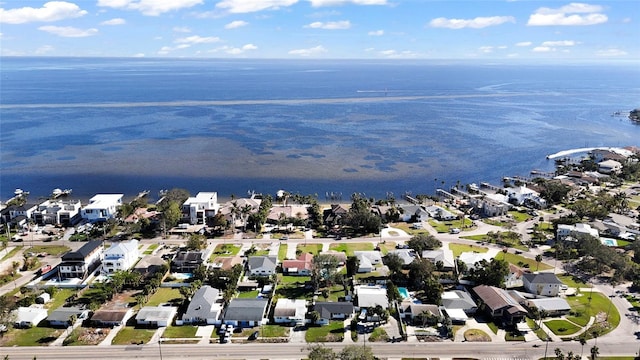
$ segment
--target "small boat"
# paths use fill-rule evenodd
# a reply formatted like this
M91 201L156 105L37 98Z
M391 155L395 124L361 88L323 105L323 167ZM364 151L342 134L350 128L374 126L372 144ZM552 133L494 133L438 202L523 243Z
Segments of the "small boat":
M62 189L57 188L52 191L52 196L53 198L57 198L61 196L66 196L72 193L72 189L66 189L62 190Z
M14 194L17 198L18 197L29 195L29 192L27 191L25 191L19 188L16 188L14 192Z

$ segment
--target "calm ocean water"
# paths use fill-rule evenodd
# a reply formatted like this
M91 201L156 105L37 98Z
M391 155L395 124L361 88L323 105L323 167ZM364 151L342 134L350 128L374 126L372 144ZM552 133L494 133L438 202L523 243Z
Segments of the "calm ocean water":
M122 192L131 197L140 191L184 187L192 192L217 190L221 197L242 196L249 190L273 194L279 189L308 194L343 193L346 200L353 191L381 198L388 192L432 193L435 186L485 181L496 182L504 175L527 175L532 169L551 170L554 164L544 157L557 151L579 147L640 145L640 126L610 114L640 106L640 68L634 65L577 65L569 66L426 62L215 60L105 59L83 58L2 58L0 64L0 198L6 201L16 187L29 191L35 196L47 196L53 188L73 188L75 197L87 198L98 192Z

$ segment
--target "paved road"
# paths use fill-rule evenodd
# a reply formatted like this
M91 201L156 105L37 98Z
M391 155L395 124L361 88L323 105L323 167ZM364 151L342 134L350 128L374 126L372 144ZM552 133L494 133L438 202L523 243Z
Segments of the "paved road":
M0 348L0 356L8 355L11 360L31 359L68 360L93 358L98 359L219 359L262 359L266 358L289 359L300 359L305 357L306 344L285 343L281 344L211 344L207 345L191 344L180 345L176 344L160 346L156 344L142 345L98 347L93 346L12 348ZM372 348L375 355L384 358L436 357L446 359L457 357L471 357L481 359L539 359L545 355L545 344L541 342L539 347L533 347L531 343L464 343L443 342L439 343L366 343ZM598 347L601 355L629 356L637 353L639 343L627 343L598 341ZM552 355L556 347L561 348L566 354L569 350L580 355L581 347L577 342L549 343L547 354ZM339 351L345 344L324 344ZM590 341L585 347L583 354L587 355L594 342Z

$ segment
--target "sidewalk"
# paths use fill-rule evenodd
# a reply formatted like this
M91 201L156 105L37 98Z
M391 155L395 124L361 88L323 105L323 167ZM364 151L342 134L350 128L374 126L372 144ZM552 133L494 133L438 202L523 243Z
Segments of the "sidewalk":
M77 319L74 324L66 328L63 332L56 340L52 342L49 346L62 346L64 342L65 339L70 335L73 330L82 325L84 319Z

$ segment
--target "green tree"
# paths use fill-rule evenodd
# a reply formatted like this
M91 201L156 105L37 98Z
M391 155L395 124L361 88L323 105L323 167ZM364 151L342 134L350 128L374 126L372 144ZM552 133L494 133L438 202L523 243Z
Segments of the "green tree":
M477 263L475 267L469 270L469 280L473 281L477 284L481 284L498 287L504 287L504 278L509 274L508 264L506 261L494 258L489 262L483 260L479 263Z
M593 360L597 359L597 358L599 354L599 348L597 346L593 346L590 351L591 353L591 359Z
M194 250L198 251L203 249L206 248L207 242L207 240L205 236L200 234L191 234L186 244L186 248L190 250Z
M394 253L388 253L384 258L384 262L387 266L392 274L397 274L401 272L404 264L404 262L400 256L398 254Z
M320 318L320 316L319 312L314 310L309 313L309 319L310 319L312 324L315 326Z
M442 247L442 243L432 235L428 234L417 234L410 239L407 243L408 247L415 250L417 254L422 254L423 251L427 250L431 250Z
M336 280L336 276L338 269L338 261L336 257L329 254L318 254L312 258L311 280L315 291L319 290L321 283L328 287Z
M537 254L535 257L535 260L537 264L536 269L537 272L539 267L540 262L544 259L543 258L541 254Z
M162 217L166 228L172 228L176 226L182 218L182 214L180 205L176 202L170 202L166 209L162 213Z
M333 360L337 357L333 350L323 345L318 344L316 345L311 345L306 348L308 352L307 357L310 360Z
M357 272L359 267L359 259L355 256L349 256L348 258L347 256L346 264L347 276L351 277L356 275Z
M342 349L338 355L339 360L374 360L375 358L372 351L370 347L357 345L347 345Z

